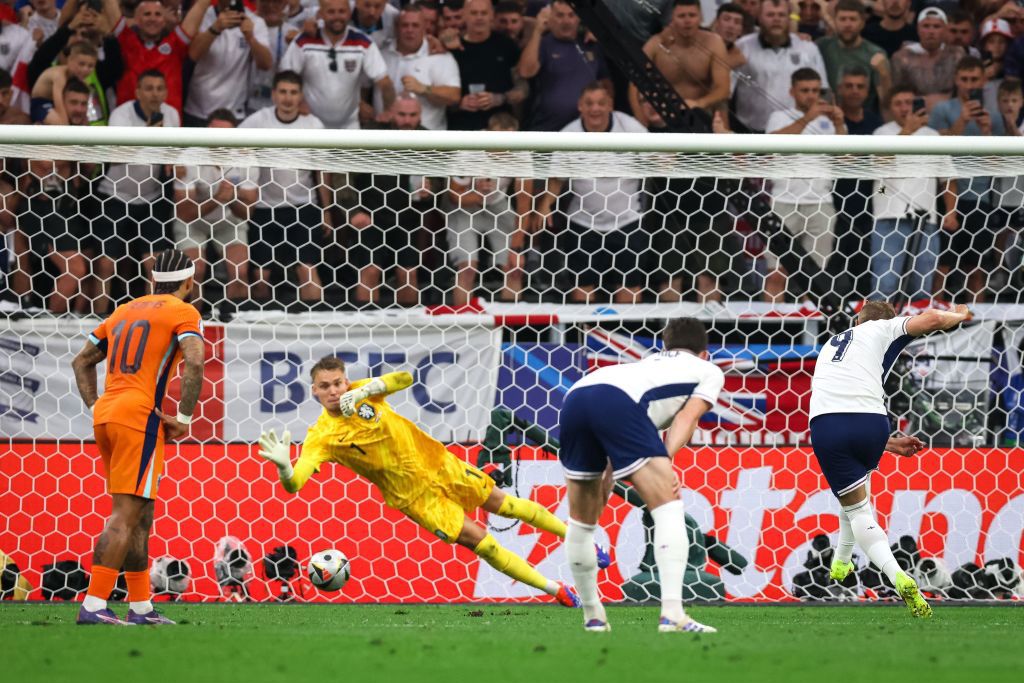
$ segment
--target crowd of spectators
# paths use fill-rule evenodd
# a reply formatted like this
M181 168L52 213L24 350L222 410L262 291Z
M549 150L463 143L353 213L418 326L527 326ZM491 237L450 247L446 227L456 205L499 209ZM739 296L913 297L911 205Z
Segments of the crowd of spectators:
M505 301L536 297L582 302L604 297L621 301L746 298L782 301L806 298L816 277L850 276L852 292L890 297L965 296L981 301L1019 290L1023 184L1020 178L986 177L866 181L787 178L737 184L713 179L562 179L390 176L305 171L6 159L0 174L0 261L9 273L3 296L59 314L107 314L119 299L142 292L151 255L174 244L199 260L203 312L228 316L247 306L287 306L300 310L433 303L465 304L484 287ZM566 0L215 0L0 0L0 124L429 130L510 130L657 133L666 128L663 119L602 49ZM715 134L1021 136L1024 9L1012 0L604 0L623 34L634 41L691 109L703 110Z

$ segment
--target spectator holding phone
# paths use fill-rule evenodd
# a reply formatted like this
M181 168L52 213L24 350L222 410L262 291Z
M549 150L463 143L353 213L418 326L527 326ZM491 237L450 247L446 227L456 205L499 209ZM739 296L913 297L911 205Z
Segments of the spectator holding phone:
M937 199L942 193L938 178L877 179L871 195L875 220L871 234L870 267L872 278L872 296L889 300L897 296L906 301L930 297L937 256L940 250L939 217L936 211ZM877 128L873 135L896 135L937 136L939 132L929 127L925 101L910 85L897 85L891 95L889 105L891 121ZM955 192L944 183L948 205L955 204ZM953 222L955 217L950 210L947 220Z
M1004 64L1008 48L1014 39L1013 33L1009 23L1005 19L991 18L983 22L980 32L980 43L982 59L985 67L986 83L984 100L986 107L993 110L998 108L997 97L998 88L1004 77Z
M832 255L835 242L834 224L835 214L832 198L833 182L827 179L788 178L772 181L772 210L782 219L783 228L800 244L807 256L801 262L813 261L819 270L824 270L828 259ZM843 110L830 102L828 93L822 90L822 77L816 70L804 67L792 72L790 94L794 107L774 111L767 120L766 133L800 135L845 135L847 132ZM772 254L768 264L771 271L765 282L766 299L773 302L783 302L787 285L787 272L777 259L781 254ZM808 277L810 269L801 268ZM798 297L805 292L797 292Z
M190 83L184 110L185 125L192 127L205 127L211 114L220 108L229 109L235 117L244 117L249 75L253 67L262 70L270 70L274 65L274 59L269 47L270 40L266 22L255 13L247 10L242 0L217 0L205 13L198 32L189 46L188 55L196 64Z
M992 177L976 176L969 179L959 179L956 206L956 216L944 223L943 253L939 263L940 276L951 275L952 280L937 279L937 289L945 284L947 293L953 296L961 296L964 285L977 302L982 301L985 287L985 268L992 255L995 238L990 219L993 210ZM957 65L955 75L956 97L936 105L931 112L928 125L944 135L961 136L979 136L1004 135L1006 130L1003 118L998 112L987 109L983 103L983 91L986 81L983 61L973 57L964 57Z

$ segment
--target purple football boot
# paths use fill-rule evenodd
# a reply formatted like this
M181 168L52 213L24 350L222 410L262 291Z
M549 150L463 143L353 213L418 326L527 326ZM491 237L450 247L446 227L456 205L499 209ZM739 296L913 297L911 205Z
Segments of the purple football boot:
M100 624L120 626L126 626L133 625L128 622L120 619L111 609L106 608L92 612L87 610L82 606L79 612L76 623L79 625L91 625Z
M130 609L126 617L126 621L131 625L151 625L155 626L170 625L174 625L177 623L167 618L159 613L154 609L144 614L139 614Z

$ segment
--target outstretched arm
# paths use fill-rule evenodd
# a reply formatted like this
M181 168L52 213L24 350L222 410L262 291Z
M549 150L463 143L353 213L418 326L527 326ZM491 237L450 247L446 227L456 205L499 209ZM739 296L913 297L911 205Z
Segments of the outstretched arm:
M957 305L953 311L945 311L934 309L928 309L908 320L906 324L906 333L914 336L922 336L935 331L944 331L956 326L963 322L971 319L972 315L966 305Z
M410 372L402 371L385 374L380 377L372 379L345 393L341 398L339 407L346 417L353 415L357 404L372 396L385 395L407 388L413 384L413 377Z
M259 442L259 455L274 464L277 468L280 481L287 492L295 493L301 489L315 471L317 467L313 459L300 457L293 466L290 457L291 434L289 430L285 430L279 439L274 429L262 433Z

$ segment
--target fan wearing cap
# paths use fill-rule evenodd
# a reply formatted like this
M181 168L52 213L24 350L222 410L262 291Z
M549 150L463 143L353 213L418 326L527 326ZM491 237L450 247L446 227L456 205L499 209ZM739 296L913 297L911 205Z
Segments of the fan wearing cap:
M892 58L893 82L912 85L926 100L929 112L936 103L950 98L953 91L956 65L966 54L963 48L948 43L948 19L944 10L930 6L919 13L917 19L919 42L906 44L895 53Z
M203 380L204 349L199 311L186 302L193 291L195 266L182 251L170 250L158 254L152 272L152 293L121 305L89 335L88 340L72 364L78 390L87 408L93 412L95 442L106 471L107 489L113 498L112 512L95 546L89 589L78 616L78 624L157 625L174 623L154 611L151 603L148 545L159 481L163 470L165 438L174 439L188 432ZM122 569L125 573L130 607L125 621L117 617L106 603ZM182 360L181 391L176 418L166 415L160 410L169 381ZM97 365L107 362L103 396L97 394Z
M982 24L979 33L980 54L985 68L986 85L984 89L984 103L987 108L994 110L998 109L997 92L1000 84L1004 77L1004 68L1008 50L1014 39L1010 24L1006 20L994 17L985 20Z

